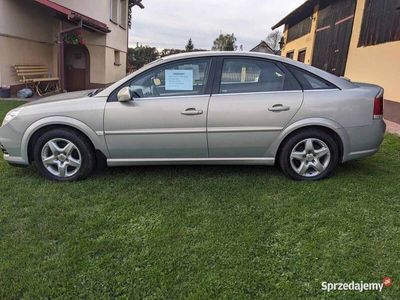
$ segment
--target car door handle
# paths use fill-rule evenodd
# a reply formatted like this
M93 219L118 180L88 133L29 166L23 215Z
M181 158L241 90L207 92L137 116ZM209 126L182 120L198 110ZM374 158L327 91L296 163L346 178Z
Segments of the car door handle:
M196 115L200 115L203 114L203 110L198 110L195 108L189 108L184 111L180 113L183 115L192 116Z
M272 112L276 112L289 111L290 109L290 107L289 106L285 106L281 104L278 104L274 105L268 109L268 110Z

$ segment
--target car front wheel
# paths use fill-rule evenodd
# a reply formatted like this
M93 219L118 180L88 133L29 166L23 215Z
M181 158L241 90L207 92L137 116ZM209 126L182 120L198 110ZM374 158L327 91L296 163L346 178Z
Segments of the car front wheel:
M279 159L280 165L286 176L295 180L300 180L311 181L320 180L329 177L337 165L339 160L339 148L335 140L329 134L324 131L313 129L309 129L298 133L291 137L289 139L283 146Z
M72 181L86 178L93 170L96 164L94 151L90 142L80 133L70 129L64 128L50 130L39 137L34 146L34 157L35 163L40 173L48 179L59 181Z

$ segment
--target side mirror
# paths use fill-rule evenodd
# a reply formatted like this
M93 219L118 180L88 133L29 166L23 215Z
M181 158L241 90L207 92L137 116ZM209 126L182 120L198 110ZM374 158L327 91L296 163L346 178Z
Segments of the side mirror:
M133 97L132 96L129 87L124 87L118 92L117 97L118 101L121 102L126 102L131 101Z

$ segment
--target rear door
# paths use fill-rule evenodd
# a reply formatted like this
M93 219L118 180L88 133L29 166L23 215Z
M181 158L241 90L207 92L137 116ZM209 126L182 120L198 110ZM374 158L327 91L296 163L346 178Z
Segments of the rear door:
M211 98L209 108L207 132L210 158L244 158L265 157L268 148L299 109L303 100L303 93L301 87L295 78L281 64L264 59L239 57L220 59L217 84L214 88L214 93Z

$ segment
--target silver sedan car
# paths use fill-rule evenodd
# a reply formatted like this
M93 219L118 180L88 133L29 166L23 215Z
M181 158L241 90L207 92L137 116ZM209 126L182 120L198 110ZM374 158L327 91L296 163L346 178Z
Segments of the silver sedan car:
M57 95L29 103L11 111L6 116L0 129L0 145L6 161L13 165L27 166L34 163L41 174L52 180L67 181L82 179L91 174L97 165L119 166L173 164L229 164L280 165L285 175L296 180L318 180L328 177L339 163L372 155L377 152L383 139L386 125L383 120L383 89L374 85L351 82L307 65L277 56L253 53L215 52L202 52L171 56L154 62L103 90L75 92Z

